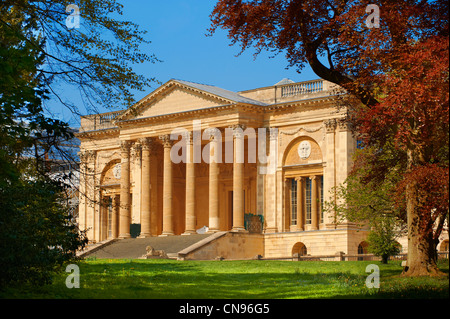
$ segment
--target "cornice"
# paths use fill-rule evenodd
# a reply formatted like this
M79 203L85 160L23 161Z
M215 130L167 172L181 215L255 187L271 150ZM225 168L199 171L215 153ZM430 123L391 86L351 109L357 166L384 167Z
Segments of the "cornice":
M334 100L334 96L328 96L326 97L318 97L309 99L292 101L285 102L273 104L266 106L265 109L267 111L280 111L293 107L301 106L306 105L313 105L332 102Z
M118 135L120 134L120 130L117 126L113 128L104 129L98 130L86 131L78 133L75 133L74 136L80 139L87 138L95 137L108 136Z
M246 110L253 111L264 112L264 106L260 106L249 104L237 103L233 103L235 104L230 104L199 109L192 110L181 112L166 114L159 115L141 118L128 119L124 120L116 121L116 125L120 128L126 127L127 125L139 123L149 123L160 122L166 120L171 120L177 118L184 118L195 117L196 115L203 114L213 113L214 112L228 110Z

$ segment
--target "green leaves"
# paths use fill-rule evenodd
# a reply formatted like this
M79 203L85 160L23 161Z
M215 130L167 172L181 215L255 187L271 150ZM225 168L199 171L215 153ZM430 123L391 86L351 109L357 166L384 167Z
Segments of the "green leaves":
M0 200L2 207L0 214L0 287L6 285L19 282L29 282L40 285L50 281L52 273L57 266L74 258L76 249L86 244L85 238L70 221L71 216L67 215L67 209L60 200L60 188L55 183L41 179L35 180L13 180L7 186L2 183L0 187Z

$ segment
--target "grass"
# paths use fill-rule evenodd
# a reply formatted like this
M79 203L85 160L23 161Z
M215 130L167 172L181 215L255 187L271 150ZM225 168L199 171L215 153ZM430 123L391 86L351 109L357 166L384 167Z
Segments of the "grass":
M40 287L23 287L10 289L0 294L1 298L14 298L111 299L115 298L126 299L276 299L365 298L449 298L449 285L448 276L444 278L399 278L402 269L399 262L391 262L386 265L376 262L298 262L276 261L194 261L156 260L86 260L78 263L80 270L80 289L68 289L65 284L66 279L69 274L64 272L56 275L51 285ZM368 264L377 264L380 268L381 280L380 289L369 289L364 285L368 275L365 271ZM448 262L439 264L440 268L448 274L449 267Z

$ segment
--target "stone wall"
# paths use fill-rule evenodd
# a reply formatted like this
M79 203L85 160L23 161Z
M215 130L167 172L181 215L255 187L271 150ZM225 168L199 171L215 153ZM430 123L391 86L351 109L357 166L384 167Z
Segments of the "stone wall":
M367 231L361 231L341 229L337 229L335 230L327 230L309 231L285 233L281 233L265 234L264 248L264 252L263 256L266 258L272 258L292 256L292 250L295 244L302 243L306 246L307 254L312 256L325 255L334 255L338 252L343 252L347 254L357 254L357 249L359 244L364 241L367 235Z
M259 255L263 255L264 249L264 235L260 234L255 234L231 232L219 232L178 253L179 259L186 260L203 260L226 259L251 259Z

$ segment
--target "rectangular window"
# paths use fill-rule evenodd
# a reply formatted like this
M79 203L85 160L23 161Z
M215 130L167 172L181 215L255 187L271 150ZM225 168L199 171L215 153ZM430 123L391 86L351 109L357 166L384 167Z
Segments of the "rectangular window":
M305 219L306 224L311 224L311 203L312 181L310 178L306 178L306 192L305 196L306 204L306 221Z
M297 225L297 182L295 179L291 179L291 225Z

